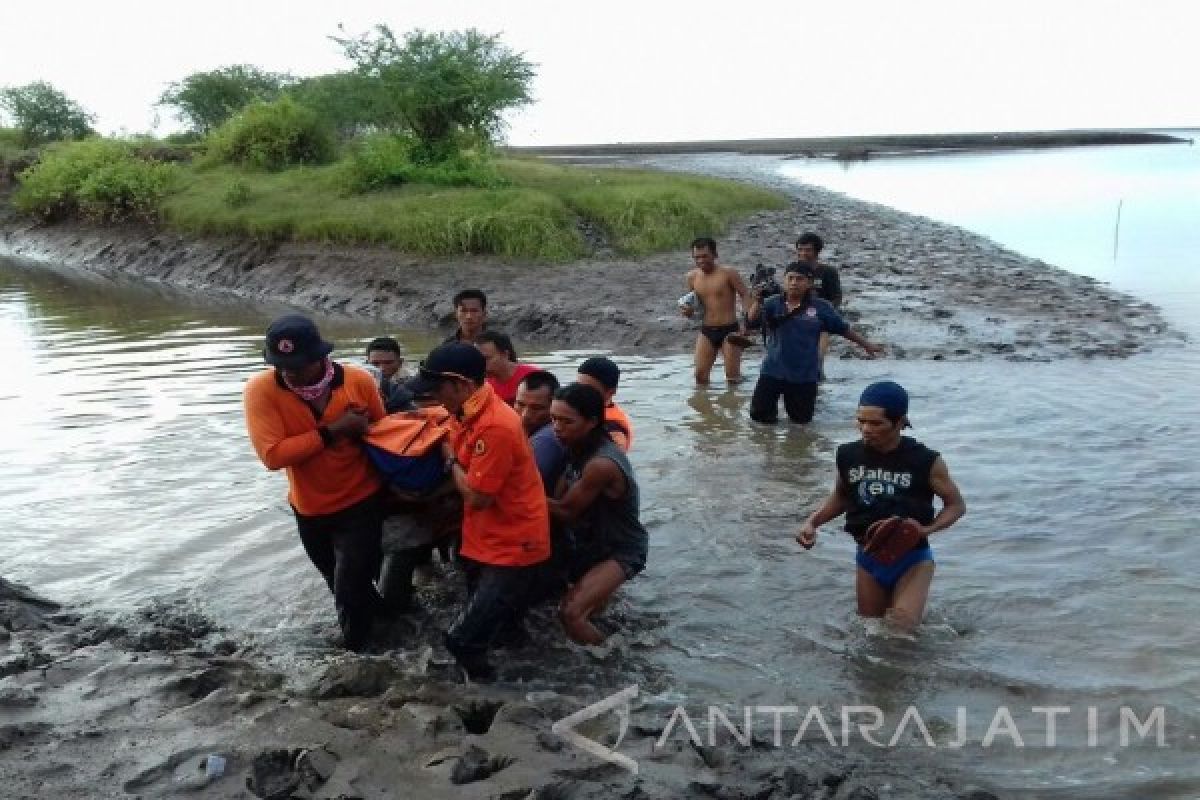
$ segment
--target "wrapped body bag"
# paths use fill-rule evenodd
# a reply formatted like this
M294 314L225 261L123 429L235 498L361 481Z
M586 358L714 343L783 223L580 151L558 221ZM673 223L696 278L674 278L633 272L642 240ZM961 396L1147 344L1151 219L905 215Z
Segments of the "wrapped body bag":
M445 479L445 467L440 444L449 433L450 415L441 406L391 414L373 424L363 439L364 448L370 460L390 487L404 492L423 493L437 488Z

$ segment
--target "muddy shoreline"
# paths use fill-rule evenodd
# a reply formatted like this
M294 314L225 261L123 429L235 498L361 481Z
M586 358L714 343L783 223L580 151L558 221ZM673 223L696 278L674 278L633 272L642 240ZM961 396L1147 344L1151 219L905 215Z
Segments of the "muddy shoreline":
M578 730L639 762L637 774L582 751L551 730L554 722L613 692L615 687L582 684L561 693L510 682L493 686L464 686L450 680L428 647L390 650L371 656L334 654L303 665L276 665L249 643L185 607L161 603L119 618L76 613L0 577L0 779L8 798L95 798L200 796L218 798L486 798L558 800L681 798L802 798L870 800L881 797L988 800L996 795L926 761L915 747L872 752L833 746L811 730L797 744L795 723L782 729L790 746L774 747L769 727L759 727L747 743L728 735L694 742L683 728L670 728L670 702L644 693L630 701L629 727L622 733L616 717L604 714Z
M76 271L103 282L148 284L218 302L223 300L302 309L319 315L379 321L383 328L445 333L453 328L450 299L457 289L476 285L489 293L492 327L510 332L523 345L546 349L599 348L654 355L691 352L695 326L679 316L675 304L690 264L686 250L635 259L615 255L600 238L590 259L555 265L508 262L489 257L425 258L378 247L191 237L163 229L91 226L77 223L46 225L0 211L0 254L32 268ZM627 156L622 163L715 173L768 185L790 196L790 208L748 215L720 237L721 261L749 272L758 262L782 266L791 256L791 243L806 229L821 232L828 244L822 259L841 269L848 317L864 334L889 346L889 358L947 360L998 358L1022 361L1085 357L1123 357L1152 348L1173 335L1157 309L1099 283L1021 255L960 228L809 186L789 184L773 174L774 157L756 156L731 165L727 156L691 156ZM859 357L839 341L836 356Z

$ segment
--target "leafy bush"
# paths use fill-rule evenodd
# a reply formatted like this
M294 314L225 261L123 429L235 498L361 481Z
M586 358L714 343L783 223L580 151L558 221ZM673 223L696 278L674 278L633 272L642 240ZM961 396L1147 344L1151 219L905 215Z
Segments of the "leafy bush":
M460 151L445 159L434 163L420 163L418 156L424 151L419 142L409 137L377 135L360 141L352 148L348 156L339 166L340 178L339 182L346 193L358 193L410 183L450 187L498 188L508 184L487 157L474 152Z
M129 158L102 166L87 177L78 190L79 205L84 216L98 221L153 220L158 216L159 204L172 183L174 172L169 164Z
M175 176L175 169L172 165L138 159L130 144L101 139L91 139L78 142L65 143L48 148L37 163L19 175L20 184L12 201L19 210L49 219L61 218L78 213L95 220L112 221L131 219L149 220L156 217L161 203Z
M216 130L208 139L208 159L217 163L231 163L271 171L294 165L329 163L336 155L335 139L329 127L316 113L285 96L277 101L253 103Z

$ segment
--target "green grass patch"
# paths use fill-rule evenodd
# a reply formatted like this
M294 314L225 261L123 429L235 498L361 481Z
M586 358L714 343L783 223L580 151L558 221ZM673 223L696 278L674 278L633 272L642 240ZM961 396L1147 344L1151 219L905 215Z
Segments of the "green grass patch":
M132 143L98 139L46 148L35 169L23 169L13 203L21 210L53 218L80 214L101 220L156 218L185 232L342 243L374 243L429 256L484 254L519 260L562 263L589 254L590 248L581 231L586 227L604 230L615 250L633 255L684 247L698 235L720 236L734 219L752 211L786 207L781 195L730 181L655 171L578 167L520 158L489 159L483 153L469 153L437 165L414 164L403 139L370 137L349 148L338 161L330 164L293 166L270 171L238 164L214 164L211 158L190 159L200 145L174 146L154 141ZM0 158L21 153L0 128Z
M685 246L697 236L723 234L733 219L756 210L785 208L787 202L781 195L741 183L699 176L643 170L574 167L529 160L511 159L501 163L500 172L514 184L546 191L560 198L574 213L598 225L607 233L618 250L632 254L643 254Z
M412 185L365 194L347 195L340 191L340 175L336 165L251 174L229 167L193 170L163 206L169 224L193 233L217 233L344 243L367 242L387 245L411 252L435 255L485 254L552 261L568 260L584 253L584 243L576 228L573 214L559 199L540 191L514 188L494 189L452 188Z
M785 207L785 200L777 194L729 181L648 171L579 168L520 159L501 159L494 165L501 184L496 188L451 187L419 182L420 172L406 174L401 185L354 193L346 181L347 159L329 166L292 168L273 173L250 172L229 166L191 168L178 191L163 202L168 223L185 231L345 243L377 243L427 255L491 254L516 259L557 262L584 256L588 249L578 229L581 217L607 232L618 251L641 254L686 246L697 235L721 235L734 218L755 210Z

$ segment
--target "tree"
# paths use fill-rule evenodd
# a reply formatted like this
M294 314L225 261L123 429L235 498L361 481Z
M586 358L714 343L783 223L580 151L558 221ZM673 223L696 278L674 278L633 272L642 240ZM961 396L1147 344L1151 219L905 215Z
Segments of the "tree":
M464 134L482 143L494 143L504 131L503 112L530 103L534 66L522 56L501 43L498 36L489 36L474 30L432 33L416 30L405 35L401 43L387 25L379 25L370 33L347 39L334 38L361 74L378 81L381 93L376 111L383 126L393 130L408 129L418 141L425 157L435 161L456 151Z
M159 105L175 108L178 117L200 134L206 134L218 127L238 112L256 100L268 101L277 98L283 89L294 80L290 75L265 71L251 65L237 64L206 72L192 73L180 81L169 84L159 99Z
M304 106L310 108L332 125L341 139L348 139L363 133L386 128L378 112L382 96L379 81L367 77L354 70L320 75L300 79L287 89L287 94Z
M14 120L25 145L29 146L51 141L81 139L91 134L94 117L59 90L47 82L37 81L23 86L0 89L0 104Z

